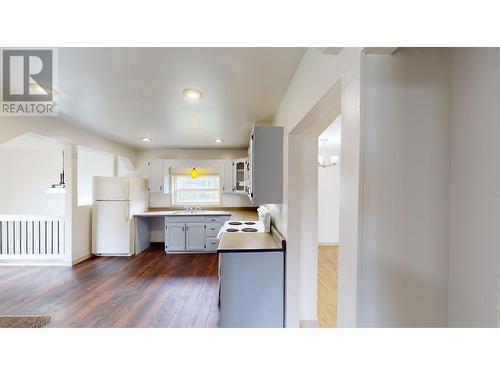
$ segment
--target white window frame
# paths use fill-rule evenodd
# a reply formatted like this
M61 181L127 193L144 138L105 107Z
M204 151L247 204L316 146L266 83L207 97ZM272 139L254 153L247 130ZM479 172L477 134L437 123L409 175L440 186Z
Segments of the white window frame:
M180 173L171 175L171 184L172 188L171 195L171 202L172 206L182 207L187 205L196 206L222 206L222 187L221 176L217 173L205 174L202 176L217 176L219 179L219 185L217 189L177 189L175 181L175 178L181 176L190 176L190 174L178 174ZM179 191L194 191L198 192L203 191L211 191L209 192L216 191L218 194L218 202L182 202L180 203L176 201L176 193Z

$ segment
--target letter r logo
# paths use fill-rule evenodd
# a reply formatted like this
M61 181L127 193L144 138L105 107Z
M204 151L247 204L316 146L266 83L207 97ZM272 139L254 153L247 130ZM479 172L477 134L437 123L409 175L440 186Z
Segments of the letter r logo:
M4 49L2 54L3 74L3 85L2 94L4 102L12 101L19 102L44 102L53 100L53 50L34 50Z

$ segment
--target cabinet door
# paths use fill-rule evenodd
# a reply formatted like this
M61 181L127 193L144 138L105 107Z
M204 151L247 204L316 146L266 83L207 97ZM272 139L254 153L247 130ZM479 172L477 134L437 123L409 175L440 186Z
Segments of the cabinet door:
M246 187L245 186L245 191L250 200L253 202L253 152L254 146L253 148L254 138L254 133L252 130L248 151L247 173L248 183Z
M169 160L162 160L162 173L163 171L162 180L163 188L162 192L166 194L170 193L170 168L171 166Z
M202 223L186 223L186 251L203 251L205 248L205 225Z
M159 159L155 159L157 160L152 160L148 162L148 191L151 193L163 193L163 161Z
M245 189L243 184L242 184L246 179L247 172L246 171L246 159L237 159L239 160L234 160L233 165L233 188L235 193L245 194Z
M166 228L166 237L165 241L166 245L166 251L185 251L186 247L186 241L185 224L181 223L167 223Z
M232 166L233 164L232 160L231 160L224 162L224 173L223 192L227 194L229 193L233 193L233 171Z

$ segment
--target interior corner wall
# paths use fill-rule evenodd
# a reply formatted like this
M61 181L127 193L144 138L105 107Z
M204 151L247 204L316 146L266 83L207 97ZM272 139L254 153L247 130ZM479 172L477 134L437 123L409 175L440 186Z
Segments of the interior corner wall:
M358 325L366 327L431 327L447 325L448 250L450 166L450 53L449 49L424 48L400 48L392 55L366 55L364 59L364 99L361 106L364 111L362 189L362 218L359 300Z
M500 263L499 257L500 245L500 108L499 104L500 92L500 48L459 48L452 51L452 87L451 176L450 203L450 267L449 290L449 325L455 327L497 327L497 312L499 301Z

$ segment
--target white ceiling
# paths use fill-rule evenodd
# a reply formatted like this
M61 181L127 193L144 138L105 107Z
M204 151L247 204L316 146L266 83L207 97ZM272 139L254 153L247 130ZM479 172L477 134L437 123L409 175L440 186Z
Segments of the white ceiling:
M60 48L59 53L59 116L64 119L116 141L137 148L175 148L246 147L253 122L272 121L280 102L306 49L300 48ZM183 88L197 88L203 91L203 100L189 103L182 95ZM150 137L154 140L148 144L138 139L143 136ZM219 145L213 141L219 136L225 141Z

